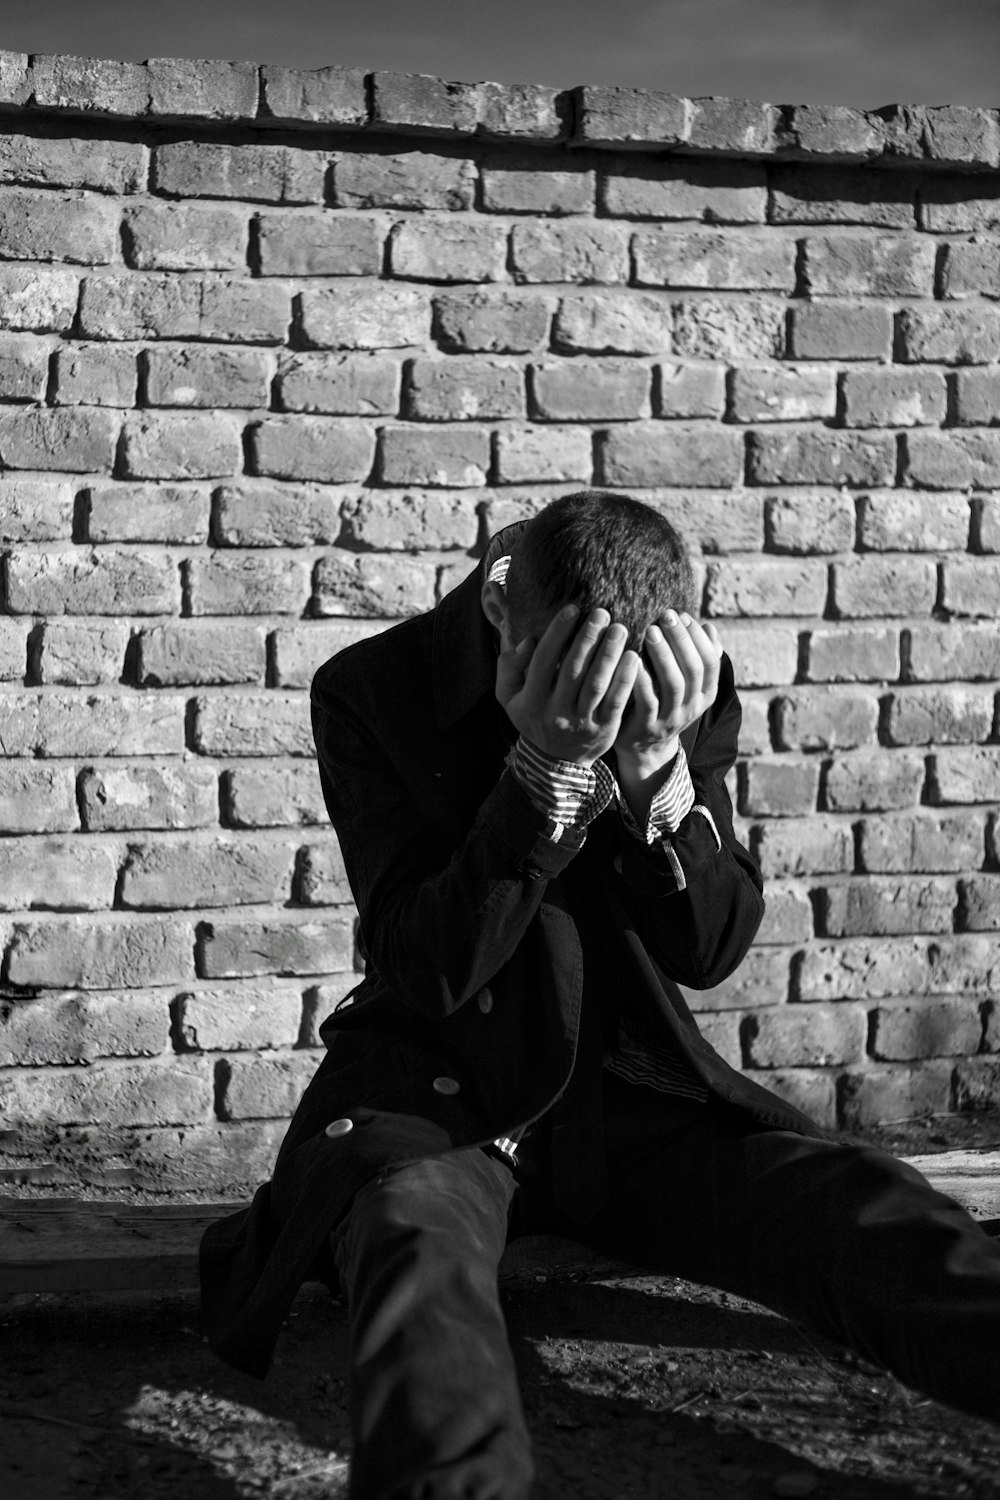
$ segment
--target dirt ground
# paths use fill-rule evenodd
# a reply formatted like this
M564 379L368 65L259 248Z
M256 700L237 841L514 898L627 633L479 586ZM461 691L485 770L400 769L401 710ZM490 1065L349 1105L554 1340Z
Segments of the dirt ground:
M1000 1498L1000 1429L959 1415L912 1393L755 1305L671 1278L636 1276L564 1242L519 1242L505 1263L501 1289L538 1462L537 1500L751 1500L771 1496L894 1500L907 1496ZM266 1382L243 1377L214 1358L202 1339L195 1294L11 1295L0 1299L0 1495L10 1500L225 1500L266 1496L276 1500L336 1500L345 1494L350 1451L346 1405L348 1342L343 1304L311 1285L299 1295ZM950 1118L879 1131L879 1143L906 1154L960 1146L1000 1145L1000 1129L978 1117Z

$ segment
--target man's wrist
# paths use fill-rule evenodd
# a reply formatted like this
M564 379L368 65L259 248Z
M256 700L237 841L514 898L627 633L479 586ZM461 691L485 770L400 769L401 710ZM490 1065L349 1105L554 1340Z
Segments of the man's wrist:
M616 761L620 775L619 780L623 776L636 783L642 783L665 780L672 770L680 745L679 736L674 735L670 740L662 742L656 746L642 749L615 746Z

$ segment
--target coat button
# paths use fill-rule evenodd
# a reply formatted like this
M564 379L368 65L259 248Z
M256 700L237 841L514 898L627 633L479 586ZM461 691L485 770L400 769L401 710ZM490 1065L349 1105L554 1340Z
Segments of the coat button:
M456 1095L460 1090L460 1083L455 1079L448 1076L439 1076L433 1080L432 1088L441 1095Z
M493 996L489 987L485 987L479 992L478 999L478 1006L482 1014L486 1015L490 1013L493 1007Z
M334 1138L346 1135L352 1131L354 1122L349 1118L342 1118L332 1122L325 1127L325 1135L330 1138Z

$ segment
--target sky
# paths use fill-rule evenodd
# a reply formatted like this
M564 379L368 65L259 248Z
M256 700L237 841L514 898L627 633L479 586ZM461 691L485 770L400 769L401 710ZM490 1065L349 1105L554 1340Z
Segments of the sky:
M429 73L457 81L531 82L566 87L584 82L629 85L696 97L711 94L760 99L774 103L825 102L873 108L889 103L1000 105L1000 0L489 0L172 0L0 0L0 49L140 60L153 56L237 58L309 68L332 65Z

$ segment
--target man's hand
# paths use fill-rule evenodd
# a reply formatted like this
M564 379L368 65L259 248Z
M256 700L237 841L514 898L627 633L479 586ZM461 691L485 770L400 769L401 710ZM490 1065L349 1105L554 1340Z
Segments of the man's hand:
M516 728L541 751L553 757L589 767L614 744L621 731L623 717L640 669L639 654L627 648L627 629L621 624L612 624L608 610L594 609L577 629L579 610L570 604L557 612L536 644L529 636L514 649L501 652L497 668L496 697Z

